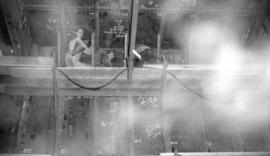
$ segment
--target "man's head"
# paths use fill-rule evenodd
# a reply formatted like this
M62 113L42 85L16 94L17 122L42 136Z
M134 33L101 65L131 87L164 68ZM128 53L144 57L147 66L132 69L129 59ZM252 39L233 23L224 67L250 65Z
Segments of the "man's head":
M79 28L76 33L76 34L78 38L82 38L84 33L83 29L81 28Z
M100 62L101 66L110 67L112 67L112 60L114 57L114 52L112 51L105 51L107 52L103 51L101 53L100 51L101 57L100 58Z
M108 51L107 54L111 61L114 57L114 52L112 51Z

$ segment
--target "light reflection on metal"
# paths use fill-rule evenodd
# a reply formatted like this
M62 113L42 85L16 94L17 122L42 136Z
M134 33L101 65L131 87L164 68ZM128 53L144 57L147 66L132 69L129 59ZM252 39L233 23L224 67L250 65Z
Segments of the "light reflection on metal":
M147 126L145 132L145 133L147 137L147 139L151 140L159 137L160 135L161 137L162 132L160 124L156 123L157 124L152 124Z

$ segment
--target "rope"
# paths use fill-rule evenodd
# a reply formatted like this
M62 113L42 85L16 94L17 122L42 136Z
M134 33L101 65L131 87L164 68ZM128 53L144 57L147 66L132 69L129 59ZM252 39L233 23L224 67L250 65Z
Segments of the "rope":
M128 69L125 69L120 72L114 77L109 81L102 85L94 87L90 87L84 86L76 82L69 77L65 72L60 69L56 68L59 72L73 84L78 87L83 89L96 91L97 90L101 89L109 85L114 81L122 74Z
M208 101L224 103L230 103L233 101L225 101L213 99L206 97L203 95L197 92L192 89L187 85L179 79L178 79L176 75L171 72L167 70L165 71L171 76L181 85L187 90L196 96L204 100ZM149 69L158 70L162 71L162 69L151 67L144 67L145 69Z

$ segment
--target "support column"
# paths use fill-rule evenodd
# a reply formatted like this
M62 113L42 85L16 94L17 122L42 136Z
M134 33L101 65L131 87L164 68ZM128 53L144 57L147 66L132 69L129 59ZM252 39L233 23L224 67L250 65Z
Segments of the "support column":
M93 98L93 126L92 131L93 136L92 151L92 156L97 156L98 142L98 134L99 118L99 109L100 97L96 96L94 97Z
M21 18L22 30L21 34L22 32L22 55L25 56L30 56L31 52L31 37L29 28L28 23L26 10L24 8L24 1L22 0L20 1L21 11Z
M202 106L202 99L198 98L195 102L194 109L194 116L196 121L195 123L198 127L197 126L198 130L197 133L199 133L196 139L196 142L199 142L199 143L196 148L197 150L207 152L208 150L208 139L206 133L206 125L203 113ZM199 141L198 140L199 138Z
M65 2L62 0L58 0L58 7L60 14L60 26L58 32L59 30L58 35L58 66L64 66L65 64L65 49L67 42L67 36L66 23L65 10L63 5L65 5Z
M192 18L191 16L192 20L193 18L189 34L189 43L188 52L186 52L185 57L185 64L194 63L194 58L193 58L195 54L193 54L194 50L194 34L195 36L194 32L196 24L199 22L199 17L200 15L198 9L196 8L195 12L192 16L191 14Z
M166 100L165 95L166 84L167 74L167 67L168 65L165 59L166 58L163 58L165 62L164 62L162 74L161 79L161 93L160 97L161 105L161 117L163 132L163 137L165 148L165 152L171 152L171 145L170 140L171 142L170 135L170 129L168 124L168 120L166 116L167 108L167 106L165 104Z
M123 67L127 67L128 53L128 43L129 37L127 33L125 33L124 49L124 54Z
M95 66L95 64L100 65L96 63L98 61L98 57L96 60L95 57L96 59L96 54L98 56L100 56L95 53L97 52L97 51L95 39L95 33L92 33L91 36L91 45L93 50L91 60L92 58L91 62L92 66Z
M132 84L132 76L134 68L133 59L133 52L132 52L135 48L136 41L137 25L138 14L139 6L139 0L131 0L130 15L130 19L131 19L129 27L129 36L128 34L129 40L129 44L128 49L129 47L128 58L128 68L127 79L129 84ZM134 156L134 125L133 106L133 100L131 96L128 96L128 119L129 119L128 126L128 142L129 156Z
M62 51L61 44L61 34L60 30L57 30L57 54L54 54L55 60L55 65L57 66L61 66L61 62L60 64L61 60L61 49Z
M135 48L136 41L137 23L138 16L139 4L139 0L132 0L130 10L131 8L130 15L130 19L131 19L129 27L129 46L128 63L128 73L127 75L128 83L131 83L132 81L132 76L134 68L133 59L133 52L132 52Z
M99 19L100 9L100 5L99 0L95 0L95 7L94 5L95 9L94 8L95 12L95 33L96 37L95 38L95 43L96 49L99 49L99 36L100 32Z
M162 43L164 30L165 28L166 21L168 14L168 13L166 10L162 16L161 14L160 27L157 39L157 51L156 56L159 57L160 57Z
M99 49L99 42L100 30L99 19L100 15L99 17L100 11L100 4L99 0L94 0L94 12L95 18L94 16L95 20L95 31L96 32L92 33L91 40L91 45L93 50L92 57L92 66L100 66L99 61L98 63L99 58L97 57L101 55L99 53L98 55Z
M135 153L134 144L134 118L133 103L133 98L132 96L128 96L128 138L129 136L128 140L129 140L128 142L129 156L133 156L135 155L134 151Z
M20 147L22 139L22 136L25 135L26 129L27 113L27 111L30 105L30 96L24 96L23 98L22 105L21 109L19 122L18 126L17 141L16 143L17 147L18 148ZM18 149L20 151L17 152L21 152L20 149Z
M59 97L57 98L56 111L55 109L56 113L55 112L56 116L56 121L55 130L56 128L55 135L55 153L53 154L58 155L63 151L60 149L64 148L62 147L63 125L64 121L65 105L65 98L63 97Z

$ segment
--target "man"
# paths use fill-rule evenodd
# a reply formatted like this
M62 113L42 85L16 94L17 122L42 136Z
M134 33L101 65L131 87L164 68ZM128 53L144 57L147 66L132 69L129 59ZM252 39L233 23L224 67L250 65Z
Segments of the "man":
M100 50L98 54L99 54L98 60L99 64L98 66L107 67L112 67L112 60L115 56L114 57L114 52L112 51L107 51L107 52Z
M134 58L134 67L143 67L143 64L154 64L158 63L158 58L154 55L149 46L143 44L140 44L136 45L136 50L133 50L133 53L135 57Z
M91 57L93 51L91 47L89 49L82 39L84 33L83 29L79 28L76 33L76 38L75 38L69 42L69 52L66 54L65 61L66 66L69 67L77 66L77 64L80 64L79 61L83 52L85 54L90 57Z

